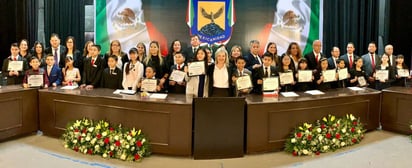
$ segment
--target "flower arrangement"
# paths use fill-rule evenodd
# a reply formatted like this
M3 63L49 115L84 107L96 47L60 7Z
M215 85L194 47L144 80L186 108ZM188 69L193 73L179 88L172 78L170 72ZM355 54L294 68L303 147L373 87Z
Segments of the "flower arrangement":
M355 117L351 114L347 114L347 115L341 118L337 118L333 115L329 115L321 120L317 120L314 124L305 123L297 128L292 132L290 137L286 140L285 151L290 152L295 156L306 155L318 155L325 152L334 151L337 149L359 143L364 137L364 134L366 130L360 122L360 119Z
M68 148L80 153L94 155L92 154L100 155L104 158L116 158L129 161L141 161L143 157L147 157L151 154L150 150L150 146L148 141L144 134L141 133L141 130L131 129L124 128L120 125L113 127L106 121L95 121L84 118L84 119L76 121L68 125L65 132L62 137L64 141L64 147Z

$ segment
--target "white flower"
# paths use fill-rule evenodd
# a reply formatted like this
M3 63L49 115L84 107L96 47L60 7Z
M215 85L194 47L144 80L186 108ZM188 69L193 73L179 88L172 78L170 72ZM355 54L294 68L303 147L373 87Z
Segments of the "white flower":
M88 135L86 138L86 141L90 141L91 139L90 135L89 137Z
M128 145L126 145L126 149L129 149L131 147Z
M356 119L351 113L350 116L351 121L355 120Z
M305 149L301 152L303 152L303 154L307 155L309 153L308 150Z
M340 131L342 131L342 133L346 133L346 128L344 128Z
M108 155L105 153L102 155L104 158L107 158Z
M341 144L340 144L342 147L346 145L345 142L341 142Z
M318 141L322 141L324 137L321 135L319 135L318 139L320 140Z
M85 148L83 152L85 155L87 152L87 150Z
M88 130L89 132L93 132L94 128L95 127L92 127L88 128Z
M73 130L73 126L71 126L70 125L69 130Z
M98 145L96 145L94 146L95 150L97 150L101 147Z
M329 149L329 146L323 146L323 150L325 151Z
M117 134L114 138L115 140L119 140L119 136Z
M134 145L133 147L132 145L131 151L134 151L135 149Z
M360 134L361 132L360 128L358 131L357 129L357 133Z
M132 137L129 135L127 136L127 140L131 140Z
M81 136L84 137L87 135L84 133L82 133Z
M63 146L66 148L68 148L68 145L66 144Z
M106 131L102 133L103 138L104 137L107 136L107 132Z
M333 137L332 142L335 143L336 141L335 137L334 139Z
M94 137L91 141L91 144L94 145L96 143L97 139L95 138Z
M317 128L316 132L317 131L319 133L321 133L321 128Z
M112 150L114 150L114 146L112 144L110 147L110 150L114 151Z
M75 145L77 143L77 139L75 139L72 141Z
M305 133L308 134L309 134L309 130L305 130Z
M292 138L291 141L291 143L296 143L296 139L294 138Z
M123 153L120 157L121 160L125 160L126 158L126 154Z
M311 144L312 146L316 146L316 142L314 141L312 141Z
M304 140L303 139L302 144L306 144L306 140Z
M144 137L141 142L143 145L146 140Z

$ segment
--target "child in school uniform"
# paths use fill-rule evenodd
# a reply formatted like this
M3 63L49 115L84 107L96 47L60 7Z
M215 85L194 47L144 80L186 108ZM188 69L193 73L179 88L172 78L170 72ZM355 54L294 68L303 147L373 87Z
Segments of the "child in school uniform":
M80 85L80 88L92 89L98 87L99 87L100 82L101 78L101 75L105 65L104 60L98 55L100 55L100 51L101 49L99 45L92 45L89 53L90 57L86 58L84 61L84 66L82 78L82 85Z
M262 60L263 64L261 67L257 68L255 72L253 74L253 83L254 87L253 92L258 94L262 94L263 88L263 78L273 77L277 77L278 75L278 71L276 67L272 65L273 59L272 55L265 53L263 56Z
M402 77L399 75L398 74L399 70L405 70L405 69L409 71L409 69L405 63L404 60L404 56L402 54L398 54L396 58L396 66L394 67L395 71L395 75L396 79L395 80L392 84L394 86L406 86L406 81L411 79L411 75L410 73L408 77Z
M295 91L301 91L303 92L308 90L312 90L313 88L313 79L314 81L313 70L312 73L312 78L310 82L299 82L299 70L309 70L308 65L307 59L303 58L298 62L298 72L296 74L297 82L295 86Z
M43 84L39 87L46 88L49 86L49 81L47 77L47 75L43 68L40 68L40 61L37 57L33 57L30 62L30 65L32 68L26 71L23 80L23 86L24 88L33 87L28 82L28 78L32 75L43 75Z
M348 70L348 72L347 77L341 80L339 80L339 76L338 71L342 69L343 69L347 68L345 67L345 63L344 59L340 58L338 59L337 60L337 66L336 71L338 75L337 88L343 88L348 87L348 82L349 84L348 79L350 78L350 74Z
M324 82L323 70L324 71L328 70L328 60L325 58L321 58L321 61L320 59L318 69L314 76L315 78L316 86L318 90L320 90L324 91L328 90L332 88L332 86L331 82Z
M245 89L239 90L237 89L236 85L236 81L237 81L239 77L245 76L249 76L249 77L252 83L252 72L245 68L246 62L246 60L242 57L238 57L235 61L236 66L237 68L232 73L232 85L233 93L235 93L235 96L242 96L246 95L252 91L253 87Z
M375 78L375 89L380 90L390 87L392 82L394 81L395 77L395 72L393 68L389 62L389 58L388 55L384 54L383 54L381 58L381 64L376 67L376 70L374 74L373 74ZM388 75L387 80L379 79L379 81L376 77L376 71L378 71L379 70L386 70L388 71Z
M183 78L183 81L174 81L174 80L170 78L172 76L170 75L169 78L169 82L168 91L170 93L180 93L185 94L186 88L186 82ZM170 67L170 71L171 70L169 74L173 73L173 71L180 71L184 72L185 64L185 58L181 52L176 52L174 56L174 58L175 64Z
M50 53L46 57L46 64L45 68L48 79L51 86L55 87L59 85L61 85L62 81L62 73L61 68L57 65L59 64L55 64L54 55Z
M122 79L123 77L121 69L120 69L115 65L117 65L118 57L114 55L112 55L108 57L107 62L108 68L105 68L102 74L101 82L100 86L104 88L117 89L122 89Z
M281 92L286 92L293 91L296 84L296 71L295 66L291 57L287 55L285 55L281 57L281 61L279 66L278 69L279 75L280 77L281 73L292 73L293 77L293 82L288 84L282 84L282 80L280 78L280 82Z
M368 85L367 80L368 79L365 72L362 67L363 67L363 59L361 58L356 58L354 62L355 66L350 70L350 73L349 86L356 86L361 87L366 86ZM364 85L362 85L362 82L359 82L360 80L364 82Z
M129 54L130 60L126 63L124 64L123 73L123 78L122 85L125 90L132 90L136 91L137 90L137 86L139 82L143 77L144 71L144 65L141 63L139 58L138 57L138 49L136 48L132 48L129 50Z
M196 76L189 76L187 75L185 80L187 81L186 90L186 94L193 95L195 96L193 97L208 97L209 80L210 80L207 72L208 68L208 62L205 49L201 48L197 50L196 51L194 61L200 61L205 64L205 74L203 74ZM187 65L184 69L187 74L188 72L189 74Z
M155 92L162 92L163 88L164 87L160 84L160 80L155 78L156 73L156 69L150 66L147 66L145 70L145 79L154 79L157 81L157 86ZM144 79L142 80L138 83L138 87L140 90L141 91L145 91L143 90L142 89L142 82ZM151 92L153 91L149 91L147 92Z

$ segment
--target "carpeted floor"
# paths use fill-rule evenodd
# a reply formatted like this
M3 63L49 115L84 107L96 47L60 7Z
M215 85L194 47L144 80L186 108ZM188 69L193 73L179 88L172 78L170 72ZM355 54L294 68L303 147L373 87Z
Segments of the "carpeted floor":
M195 160L189 157L176 157L157 155L153 155L139 163L131 162L126 162L114 159L104 159L99 156L93 156L83 155L64 148L61 140L39 135L34 135L18 139L0 143L0 168L25 168L29 167L56 168L98 168L121 167L156 168L263 168L286 167L295 167L299 168L304 167L338 167L363 168L367 167L378 168L396 168L411 167L412 163L412 145L411 141L407 136L384 131L374 131L366 134L365 138L360 144L342 149L334 152L313 156L295 157L288 153L282 152L248 155L242 158L207 160Z

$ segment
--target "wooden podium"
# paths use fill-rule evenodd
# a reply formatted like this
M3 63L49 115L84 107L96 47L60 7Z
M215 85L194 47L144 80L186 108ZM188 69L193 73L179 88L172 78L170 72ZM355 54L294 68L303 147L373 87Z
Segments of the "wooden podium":
M194 98L193 104L194 120L194 128L193 153L194 159L213 159L224 158L243 157L244 153L245 125L245 99L243 98L221 97L223 98Z

